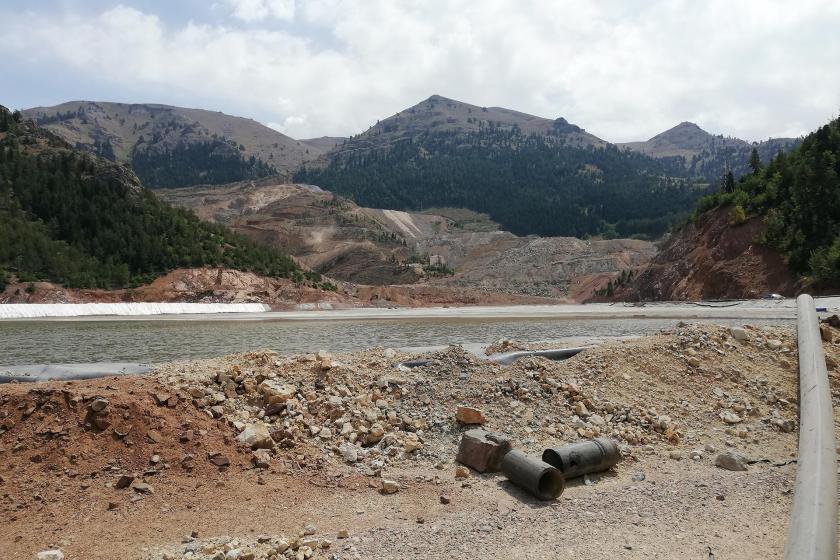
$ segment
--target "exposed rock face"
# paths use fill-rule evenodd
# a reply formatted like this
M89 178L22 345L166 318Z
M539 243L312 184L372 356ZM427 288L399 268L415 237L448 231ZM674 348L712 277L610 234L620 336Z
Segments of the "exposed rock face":
M678 231L666 242L661 251L629 284L616 291L614 299L628 301L685 300L725 298L756 298L768 293L792 295L796 288L796 282L779 252L755 242L756 237L763 231L764 225L760 218L753 218L740 225L730 225L728 207L706 212L695 222L688 224Z

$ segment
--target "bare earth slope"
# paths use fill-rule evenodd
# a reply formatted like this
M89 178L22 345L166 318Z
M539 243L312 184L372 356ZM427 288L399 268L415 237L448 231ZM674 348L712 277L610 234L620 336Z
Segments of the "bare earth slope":
M70 559L142 558L155 560L228 558L399 559L541 558L640 559L705 558L748 559L781 557L796 470L797 400L795 332L786 328L747 328L737 341L726 327L692 325L643 339L609 343L560 362L529 358L508 366L482 361L458 348L422 356L433 362L407 372L394 369L394 362L417 356L377 349L336 356L286 356L261 351L163 367L149 377L10 386L0 395L0 544L8 560L30 560L40 550L60 546ZM454 420L459 404L481 408L490 430L506 432L515 447L531 453L598 434L614 438L622 445L623 460L611 471L572 481L557 502L538 502L496 474L456 476L455 453L464 426ZM744 471L731 471L714 466L717 454L733 450L749 459ZM838 399L837 364L840 346L825 342L833 399ZM90 413L97 397L108 399L104 414ZM395 482L392 495L379 492L386 479Z
M130 162L132 151L142 136L147 143L151 141L158 145L171 147L180 142L188 143L206 141L215 136L222 137L244 147L242 153L246 158L253 156L283 172L293 171L304 161L315 158L334 145L330 141L318 139L304 143L293 139L250 119L228 115L218 112L156 104L131 104L84 101L73 101L50 107L36 107L23 111L24 115L35 120L73 145L93 150L97 143L109 142L118 162Z
M425 213L365 208L309 185L283 184L271 179L214 187L194 187L156 192L167 202L193 209L201 218L217 221L262 241L282 247L305 265L331 277L363 284L381 285L426 282L444 286L537 296L583 298L620 271L641 267L653 257L655 249L651 242L632 240L589 241L566 237L520 237L499 229L486 216L462 209L440 209ZM454 276L428 278L405 264L407 259L421 257L426 264L431 255L437 255L456 272Z
M671 236L656 257L627 285L617 290L613 299L617 301L660 300L691 300L725 298L757 298L769 293L793 295L797 281L790 275L781 253L753 241L764 228L761 218L753 218L740 225L730 225L728 207L708 212L695 221L686 225Z

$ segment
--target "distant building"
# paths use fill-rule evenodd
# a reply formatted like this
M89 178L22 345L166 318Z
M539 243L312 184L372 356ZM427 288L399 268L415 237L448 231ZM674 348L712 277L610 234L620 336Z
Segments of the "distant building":
M446 266L446 258L442 255L430 255L429 260L429 266Z

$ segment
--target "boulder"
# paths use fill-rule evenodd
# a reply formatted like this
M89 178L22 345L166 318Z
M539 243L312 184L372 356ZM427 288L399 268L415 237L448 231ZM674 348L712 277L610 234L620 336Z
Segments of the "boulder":
M238 441L248 446L252 449L272 449L274 442L270 434L268 425L261 422L252 424L248 424L237 437Z
M743 328L739 327L730 327L730 335L736 340L740 342L748 341L749 335L747 331Z
M295 396L297 389L294 385L287 384L276 380L267 379L258 385L258 390L264 397L268 405L279 404L284 403Z
M728 451L719 454L715 459L714 464L718 467L726 470L735 471L744 471L748 470L748 461L746 457L735 452Z
M499 470L501 461L504 456L511 448L510 442L504 435L479 429L474 429L463 433L455 460L481 473L488 472L495 472Z
M832 331L830 327L826 325L820 325L820 334L823 341L829 343L833 342L833 335Z
M55 550L50 550L39 552L36 557L37 560L64 560L65 556L63 552L59 549L53 549Z

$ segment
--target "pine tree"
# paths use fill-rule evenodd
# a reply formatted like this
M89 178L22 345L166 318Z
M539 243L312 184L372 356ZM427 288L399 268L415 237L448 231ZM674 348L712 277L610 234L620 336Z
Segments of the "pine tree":
M723 176L722 181L721 191L725 193L730 193L734 192L735 188L735 179L731 169L727 169Z
M758 174L762 167L762 164L757 148L753 148L750 157L749 161L749 165L751 169L753 174Z

